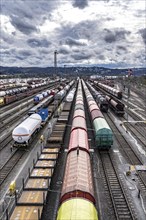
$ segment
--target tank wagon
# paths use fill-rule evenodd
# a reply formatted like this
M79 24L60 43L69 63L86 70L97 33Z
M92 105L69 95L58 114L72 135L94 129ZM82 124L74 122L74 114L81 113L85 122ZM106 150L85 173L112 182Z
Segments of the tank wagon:
M120 91L107 85L101 83L97 83L98 86L106 91L112 95L119 99L122 99L122 91Z
M54 95L55 94L55 90L48 90L48 89L40 93L35 96L34 96L33 100L34 104L37 104L45 98L51 95Z
M21 123L14 129L12 133L12 137L14 141L13 147L27 147L32 139L33 135L40 129L42 120L41 116L38 114L33 114L30 116Z
M44 97L43 94L39 93L41 94L37 94L33 99L34 104L38 104L41 100L43 100Z
M124 110L125 106L123 103L116 99L115 101L114 98L107 96L106 97L106 98L108 102L111 109L119 116L123 116L125 114Z
M62 89L64 90L61 90L57 93L55 94L54 99L55 100L62 100L66 94L66 90Z
M61 90L57 93L55 94L54 99L55 100L62 100L68 92L72 85L73 85L74 81L72 81Z
M95 140L96 146L97 148L103 150L101 149L106 150L110 149L113 143L113 135L112 131L106 121L104 117L94 99L87 87L84 81L82 81L84 90L85 92L87 102L89 110L91 117L92 123L94 128Z
M102 112L108 112L109 105L106 99L105 95L104 95L100 92L96 90L94 90L96 89L92 87L94 86L91 86L87 81L87 86L88 86L90 90L93 95L93 96L97 103L99 107Z
M66 102L72 102L75 94L75 88L73 88L68 94L66 97Z
M73 119L69 144L68 151L66 166L63 184L60 201L60 205L58 213L57 220L68 220L66 219L75 220L81 219L88 220L98 220L97 211L95 207L95 202L93 184L91 167L90 160L88 140L86 122L84 110L84 102L83 100L81 83L80 80L78 84L78 89L77 93L75 106L78 106L77 102L80 101L80 105L82 105L82 108L75 108Z
M53 95L50 95L50 96L46 98L36 105L29 110L28 113L29 116L35 113L39 114L40 115L42 119L42 123L40 124L44 125L49 117L49 109L48 105L53 101Z
M13 102L21 99L22 98L32 95L38 91L39 91L41 86L45 86L47 84L45 83L40 83L42 84L31 85L18 88L14 88L9 90L4 91L0 91L0 106L2 106Z

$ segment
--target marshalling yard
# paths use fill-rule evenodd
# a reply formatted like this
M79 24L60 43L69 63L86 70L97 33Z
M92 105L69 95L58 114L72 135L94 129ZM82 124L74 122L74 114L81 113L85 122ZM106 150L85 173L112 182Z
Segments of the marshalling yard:
M132 84L128 90L123 84L121 80L100 80L88 78L78 78L69 79L51 79L43 78L28 84L27 82L11 87L3 87L1 82L0 97L0 192L0 220L70 220L122 220L126 219L133 220L146 220L146 86L141 89Z

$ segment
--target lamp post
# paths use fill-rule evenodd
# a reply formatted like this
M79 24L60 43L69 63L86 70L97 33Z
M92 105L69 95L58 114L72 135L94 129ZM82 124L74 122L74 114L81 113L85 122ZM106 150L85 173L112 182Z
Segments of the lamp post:
M56 49L54 52L54 66L55 72L54 70L55 77L57 74L57 57L58 51Z
M127 95L127 110L130 110L129 109L129 101L130 97L131 83L131 77L133 73L132 69L129 69L128 72L128 81L127 90L128 88ZM127 112L127 123L128 121L128 111Z
M66 75L66 66L68 65L64 65L64 75Z

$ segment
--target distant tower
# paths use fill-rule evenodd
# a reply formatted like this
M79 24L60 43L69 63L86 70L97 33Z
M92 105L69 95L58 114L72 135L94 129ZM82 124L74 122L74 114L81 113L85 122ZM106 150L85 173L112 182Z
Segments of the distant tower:
M57 57L58 51L56 49L54 52L54 71L55 77L57 74Z

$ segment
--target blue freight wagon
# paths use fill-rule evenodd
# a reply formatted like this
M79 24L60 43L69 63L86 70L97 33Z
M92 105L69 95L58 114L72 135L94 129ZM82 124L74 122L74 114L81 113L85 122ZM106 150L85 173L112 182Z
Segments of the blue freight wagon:
M41 116L42 120L42 124L45 124L49 116L49 113L48 108L44 108L40 109L37 113Z

